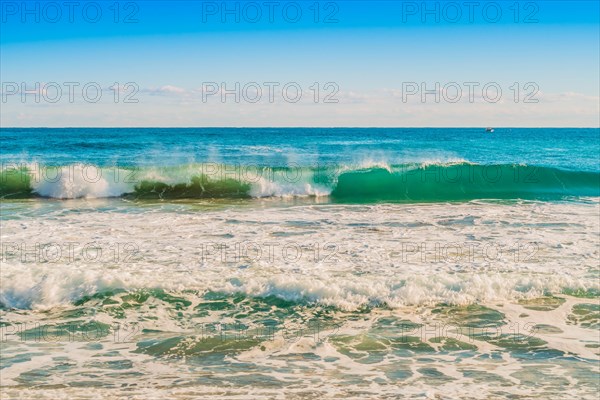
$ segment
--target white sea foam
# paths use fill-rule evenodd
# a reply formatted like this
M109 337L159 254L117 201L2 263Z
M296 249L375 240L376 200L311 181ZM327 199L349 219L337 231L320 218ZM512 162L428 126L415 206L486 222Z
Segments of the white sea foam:
M325 186L307 182L293 182L277 181L266 179L261 177L258 181L254 180L250 182L251 186L250 195L255 198L266 197L297 197L312 196L319 197L328 196L331 192L331 188Z
M129 172L121 169L101 168L88 164L74 164L67 166L54 168L36 166L31 168L32 174L31 181L33 190L41 196L62 199L89 198L118 197L126 193L132 192L134 188L133 183L126 183L124 178Z
M226 395L232 398L263 397L312 397L317 389L322 397L367 398L395 397L488 399L501 393L507 397L532 396L551 398L567 390L572 397L593 399L597 394L597 331L570 320L574 306L597 301L560 294L565 289L598 290L598 198L586 203L525 203L505 205L487 203L399 205L333 205L251 209L241 207L176 213L158 209L147 212L134 208L78 213L74 204L88 205L86 200L71 201L69 205L36 218L25 216L3 221L1 235L4 259L0 271L0 297L3 320L14 324L3 330L2 397L53 398L127 397L132 398L222 398L225 392L215 389L213 382L227 382ZM209 291L260 298L270 296L302 303L287 315L285 330L248 348L249 341L224 341L217 336L208 341L200 334L206 323L256 322L279 317L285 309L249 311L243 301L238 309L202 313L203 294ZM499 313L506 322L502 327L504 334L531 327L551 327L509 350L511 335L504 342L460 337L466 349L428 339L438 328L443 314L432 312L442 304L487 306L486 313ZM403 244L491 243L509 247L516 242L537 243L536 259L516 259L512 251L487 261L478 255L466 259L446 258L438 262L410 251L405 260L399 253ZM35 326L91 325L92 340L76 332L65 341L26 341L13 333L18 325ZM138 305L119 306L121 293L77 306L73 303L87 296L119 290L163 289L178 301L154 297ZM336 306L336 311L319 314L343 324L318 331L324 340L316 341L312 330L300 337L288 337L294 326L316 316L320 306ZM554 293L566 299L554 310L526 309L518 300L537 298ZM52 252L41 258L35 244L62 244L73 260L53 262ZM268 257L231 258L238 243L257 244ZM386 328L386 323L402 320L424 325L422 331L408 333L423 342L409 342L403 327ZM96 324L121 327L96 340ZM307 251L297 260L281 251L286 246ZM323 258L332 253L327 244L335 244L333 263ZM99 261L96 257L88 243L103 250ZM24 389L24 377L40 376ZM125 244L135 245L136 254L127 251ZM230 246L221 254L216 244ZM314 243L321 251L315 260ZM117 372L120 386L113 387ZM19 246L25 244L25 260Z
M528 204L509 206L473 203L452 206L454 217L449 220L445 205L296 207L285 211L235 211L192 214L151 213L118 215L119 225L114 224L116 216L109 213L73 214L56 219L28 220L25 229L18 219L3 222L2 237L6 259L2 269L2 301L6 306L20 308L44 308L67 304L81 297L112 288L162 288L175 291L182 290L242 292L252 296L274 295L285 299L322 303L352 310L365 305L386 304L391 307L446 302L456 304L487 303L539 296L545 293L560 293L562 289L599 290L598 280L590 278L590 270L599 257L594 235L599 222L593 217L598 205L550 205ZM40 244L62 244L62 258L56 263L51 253L39 262L26 253L27 263L22 261L23 251L14 244L32 246ZM230 254L238 243L253 243L260 247L262 257L239 257L240 253ZM552 214L569 220L579 238L576 243L565 237L563 224L552 227ZM103 249L102 258L91 260L85 245L96 242ZM120 248L119 260L114 258L114 245L127 246L137 249L134 256ZM476 252L457 257L453 254L456 243L463 243L462 252L470 248ZM208 246L216 243L230 247L228 251L208 253ZM436 245L445 248L444 258L434 261ZM541 235L530 227L548 226ZM521 259L516 259L515 243L520 244ZM423 251L417 253L415 246L424 244ZM304 221L298 227L288 221ZM483 248L495 258L487 259ZM241 221L232 226L230 219ZM65 259L72 253L75 260Z

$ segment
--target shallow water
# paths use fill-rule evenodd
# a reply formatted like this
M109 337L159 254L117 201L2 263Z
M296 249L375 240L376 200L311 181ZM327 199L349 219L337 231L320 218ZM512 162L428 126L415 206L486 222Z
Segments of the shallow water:
M353 132L299 130L275 133L238 131L179 132L178 148L187 157L166 158L160 167L142 155L152 147L176 149L173 137L157 142L152 130L134 130L127 141L117 130L95 131L96 141L84 141L88 131L60 133L50 139L68 143L59 151L42 146L17 129L4 157L4 177L17 178L15 163L25 160L27 165L60 165L61 179L40 179L26 196L5 196L0 203L2 262L0 270L1 396L16 398L249 398L466 398L597 398L600 365L600 207L598 166L593 163L596 130L518 130L480 144L473 129L464 133L472 148L461 147L454 130ZM217 161L229 166L258 160L271 171L284 171L284 165L262 159L263 146L281 146L284 135L300 159L299 170L313 173L301 184L271 180L261 193L251 184L246 196L198 196L192 184L199 167ZM160 193L177 192L184 196L144 196L135 187L106 198L116 187L78 178L88 163L115 171L105 158L108 154L148 173L169 172ZM312 159L324 159L337 165L322 193L315 193ZM387 156L353 165L343 149L359 150L354 146L371 146ZM578 162L553 153L532 136L554 139L557 148L583 153ZM223 145L211 160L192 139ZM460 181L449 177L474 165L480 178ZM541 180L514 185L514 177L533 170ZM505 180L493 181L483 165L501 166ZM406 164L416 166L408 172L413 186L402 186ZM125 143L120 149L110 148L120 137ZM422 153L440 158L433 162Z
M2 238L5 260L2 267L3 383L5 394L26 388L37 396L55 397L55 392L75 395L82 386L121 395L156 396L156 388L172 396L247 394L281 397L283 393L309 398L319 394L361 397L394 395L481 398L530 395L553 399L566 389L580 398L593 398L597 390L599 309L598 304L598 200L583 202L521 202L509 204L481 202L447 204L307 205L244 207L220 205L214 209L172 205L148 213L114 199L99 207L97 201L73 200L68 213L53 203L42 217L37 213L3 221Z

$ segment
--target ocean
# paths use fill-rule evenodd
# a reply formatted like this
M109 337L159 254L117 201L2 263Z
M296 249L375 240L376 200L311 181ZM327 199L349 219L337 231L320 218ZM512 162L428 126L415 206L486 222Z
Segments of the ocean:
M598 398L600 363L600 129L498 128L491 133L479 128L329 128L79 128L49 129L1 128L0 206L2 261L0 272L1 381L3 398L73 398L124 397L138 399L182 398L336 398L511 399Z

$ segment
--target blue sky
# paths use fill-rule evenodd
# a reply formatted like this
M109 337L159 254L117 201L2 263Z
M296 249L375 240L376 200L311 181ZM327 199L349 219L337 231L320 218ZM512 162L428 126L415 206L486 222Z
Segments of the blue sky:
M2 126L488 126L599 126L600 10L598 1L478 2L401 2L326 1L294 2L107 1L83 2L71 9L60 2L28 2L2 2L0 75L3 84ZM201 95L211 81L230 90L255 82L263 91L254 103L246 91L237 103L232 94L222 99L220 91L204 100ZM303 90L298 103L291 103L277 91L292 81ZM88 102L79 89L91 81L101 87L102 97L97 103ZM491 82L502 91L498 102L489 102L480 89ZM21 85L36 91L39 82L42 100L36 104L34 95L20 96ZM135 84L123 89L116 104L111 86L116 82ZM463 90L460 99L453 103L442 89L456 90L455 83ZM437 103L434 93L422 98L421 88L435 90L438 82L442 95ZM48 83L57 83L63 92L59 100L53 103L55 87L43 92ZM269 102L264 82L277 83L273 102ZM71 103L64 82L79 83ZM420 92L403 98L407 84L416 83ZM465 81L478 83L470 102ZM137 103L123 103L123 96L132 92ZM523 102L528 92L536 102ZM324 102L327 93L338 102ZM231 11L223 16L223 6Z

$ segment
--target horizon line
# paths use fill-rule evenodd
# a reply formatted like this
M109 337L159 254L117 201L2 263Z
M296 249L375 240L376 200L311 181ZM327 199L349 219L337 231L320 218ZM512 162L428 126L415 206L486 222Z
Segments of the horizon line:
M364 127L360 126L62 126L58 127L52 126L16 126L4 127L0 126L0 129L153 129L157 128L166 129L485 129L490 127L494 129L600 129L600 126L540 126L536 127L520 126L485 126L480 126L387 126L368 126Z

